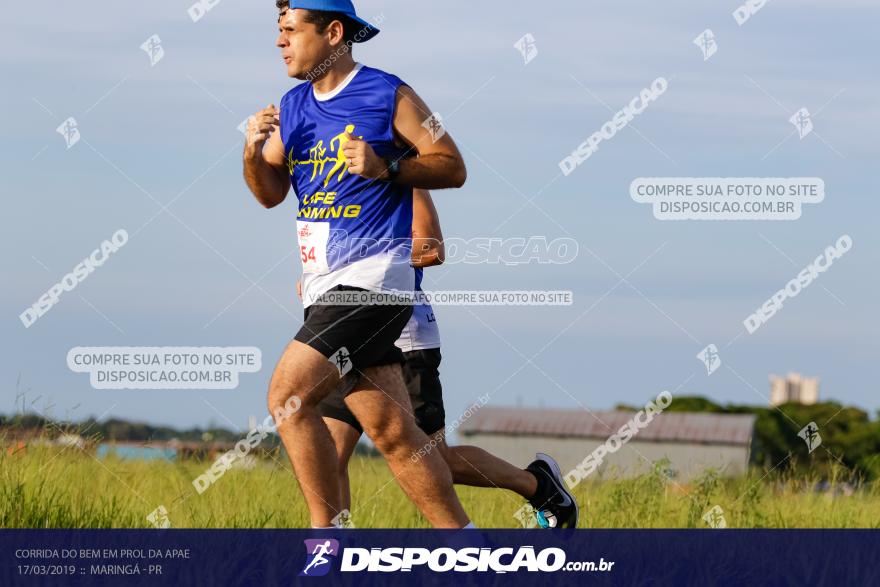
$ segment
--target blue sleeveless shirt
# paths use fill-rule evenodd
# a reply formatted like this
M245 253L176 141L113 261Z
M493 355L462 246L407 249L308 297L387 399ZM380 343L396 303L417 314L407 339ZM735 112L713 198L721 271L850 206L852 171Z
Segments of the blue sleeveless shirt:
M338 87L328 94L315 94L311 83L303 83L288 92L280 102L280 127L291 184L298 200L297 230L303 271L302 284L304 306L308 307L318 296L338 285L353 286L376 292L398 291L413 292L414 272L411 264L412 191L410 187L348 174L348 162L342 150L348 134L366 141L380 157L400 157L406 151L395 145L393 127L397 90L404 83L396 76L359 64Z

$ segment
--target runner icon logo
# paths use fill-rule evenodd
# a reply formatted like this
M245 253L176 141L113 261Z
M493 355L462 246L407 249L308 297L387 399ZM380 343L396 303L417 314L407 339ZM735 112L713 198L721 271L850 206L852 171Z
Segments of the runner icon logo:
M710 344L700 352L697 356L704 364L707 370L707 374L710 375L721 365L721 359L716 345Z
M346 347L342 347L333 354L329 360L337 367L340 377L344 376L352 369L353 364L350 358L350 353Z
M166 508L162 505L160 505L152 512L146 518L153 526L159 529L166 529L171 527L171 522Z
M726 518L725 518L723 509L718 505L716 505L706 512L702 518L710 528L717 529L722 529L727 528Z
M810 112L805 108L800 108L795 114L791 116L789 120L796 128L800 139L803 139L813 131L813 125Z
M68 150L72 147L79 141L81 137L77 122L73 117L70 117L57 127L56 131L64 138Z
M337 540L331 539L307 539L304 541L307 554L307 562L299 576L323 576L327 574L331 567L331 562L339 553L339 544Z
M151 67L155 66L165 55L164 49L161 44L162 42L159 36L154 34L147 39L144 43L140 45L141 49L146 52L149 57Z
M718 48L713 31L710 29L705 29L702 33L693 40L693 43L701 49L704 61L706 61L716 53Z
M528 65L537 55L538 51L534 37L531 33L527 33L517 41L514 46L521 54L524 61L524 65Z
M438 112L434 112L430 117L423 121L421 126L425 128L429 133L432 139L432 143L435 143L443 137L446 133L443 123L442 117Z
M809 424L799 431L798 436L804 440L808 449L808 453L811 453L822 444L822 438L818 431L818 427L815 422L810 422Z

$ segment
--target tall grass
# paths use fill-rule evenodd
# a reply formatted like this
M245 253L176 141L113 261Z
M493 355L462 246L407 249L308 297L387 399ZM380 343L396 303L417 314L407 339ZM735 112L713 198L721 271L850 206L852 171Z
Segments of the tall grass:
M0 527L55 528L151 528L146 516L160 505L164 505L174 528L288 528L309 526L307 511L292 474L282 456L263 462L253 470L230 470L202 495L196 493L191 482L211 465L207 462L124 461L111 456L100 460L78 449L53 446L29 446L26 451L0 453ZM838 495L842 487L834 477L830 491L818 493L811 489L818 481L756 470L741 479L723 479L710 472L685 486L668 482L661 463L649 474L626 480L582 482L574 491L581 506L581 528L656 528L661 527L706 528L702 515L716 504L722 508L728 527L788 528L803 527L857 527L880 528L880 492L875 485L865 485L851 496ZM425 528L429 526L397 486L382 459L355 456L351 465L354 522L357 527ZM467 511L479 527L515 528L519 524L514 514L525 501L509 491L460 487L456 488Z

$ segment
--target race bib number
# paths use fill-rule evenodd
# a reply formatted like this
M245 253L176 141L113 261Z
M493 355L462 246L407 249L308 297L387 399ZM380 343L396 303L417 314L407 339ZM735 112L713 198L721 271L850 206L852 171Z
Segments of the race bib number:
M330 225L325 222L311 222L297 221L297 229L300 254L304 273L325 274L329 272L329 267L327 261L327 249Z

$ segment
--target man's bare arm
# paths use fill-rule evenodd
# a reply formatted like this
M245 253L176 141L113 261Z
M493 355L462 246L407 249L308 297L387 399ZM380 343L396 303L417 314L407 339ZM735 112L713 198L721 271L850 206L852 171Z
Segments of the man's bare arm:
M422 124L432 116L432 112L421 98L409 86L401 86L398 91L394 125L395 133L418 154L417 158L404 159L400 163L400 172L396 182L423 189L459 188L466 182L467 172L462 156L450 135L442 129L443 136L435 140L431 131Z
M463 186L467 176L466 168L461 155L450 135L444 131L433 134L422 124L432 116L432 112L417 94L407 86L401 86L398 90L393 124L396 137L408 146L410 155L419 156L401 160L399 166L399 173L394 182L418 188L429 189L456 188ZM362 140L351 137L342 149L350 163L348 171L353 174L379 180L387 180L389 176L386 162L375 154L371 146Z
M271 208L283 202L290 188L289 175L286 163L283 143L279 130L279 111L272 104L255 114L248 123L247 134L244 155L244 178L249 188L259 202L266 208Z
M445 259L445 249L443 243L443 237L438 214L430 195L428 191L414 188L413 192L412 253L412 267L428 267L442 264Z

